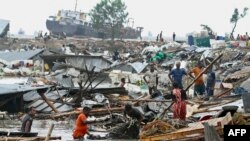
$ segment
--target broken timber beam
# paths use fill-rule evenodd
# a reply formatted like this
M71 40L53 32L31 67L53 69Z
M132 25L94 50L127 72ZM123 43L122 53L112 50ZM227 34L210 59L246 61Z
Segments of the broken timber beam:
M51 106L51 108L55 113L59 113L59 112L54 106L46 97L44 94L44 93L39 92L39 94L43 100L47 103L50 108Z
M50 127L47 135L45 139L45 141L49 141L51 136L52 130L53 132L54 124L53 122Z

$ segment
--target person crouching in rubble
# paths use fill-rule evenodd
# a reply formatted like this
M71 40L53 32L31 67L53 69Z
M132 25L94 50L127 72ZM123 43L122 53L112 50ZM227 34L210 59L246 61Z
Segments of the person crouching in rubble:
M91 110L91 108L86 106L84 107L83 108L82 113L80 113L76 121L76 126L72 136L73 136L74 140L78 140L80 141L84 139L84 135L86 134L90 135L88 131L87 123L88 124L95 123L96 121L97 120L91 121L87 121L87 118Z
M186 104L185 100L187 99L186 92L184 90L180 89L178 83L174 82L173 85L173 89L172 93L173 97L172 95L173 101L174 103L172 107L173 109L173 118L176 119L184 120L185 122L186 116Z
M124 116L126 120L127 118L127 114L130 118L135 119L137 120L139 124L142 122L143 118L143 116L141 112L137 109L131 106L133 105L130 104L126 104L125 107L124 112Z

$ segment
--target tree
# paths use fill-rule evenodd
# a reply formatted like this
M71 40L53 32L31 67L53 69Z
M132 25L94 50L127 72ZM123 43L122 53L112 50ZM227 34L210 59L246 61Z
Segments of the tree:
M201 24L200 26L204 29L202 30L207 30L208 33L211 34L213 33L213 30L207 25Z
M101 0L101 2L96 5L91 11L90 14L92 24L93 22L93 27L98 30L104 30L104 32L112 34L111 35L112 40L114 40L115 35L119 35L121 36L120 32L123 26L123 24L125 24L128 14L128 12L126 12L126 5L120 0Z
M230 20L231 23L234 24L233 28L230 35L231 35L231 39L234 39L233 33L234 33L236 27L239 20L240 19L245 17L247 13L248 9L249 8L245 7L242 14L239 14L238 10L236 7L233 14Z

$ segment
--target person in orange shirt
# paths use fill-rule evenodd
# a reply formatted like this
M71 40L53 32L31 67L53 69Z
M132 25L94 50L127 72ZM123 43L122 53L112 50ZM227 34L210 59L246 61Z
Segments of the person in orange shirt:
M202 75L195 81L194 90L194 96L197 96L197 94L200 95L204 95L205 93L205 86L203 78L203 75ZM194 79L204 70L202 69L203 67L201 63L198 63L197 66L192 69L189 73L190 77L192 77ZM192 75L193 73L194 75L194 76Z
M73 133L73 137L74 139L83 140L85 134L88 134L89 135L87 124L93 123L96 121L87 121L87 118L91 110L91 108L86 106L84 107L83 108L82 113L80 113L76 121L76 125L75 129Z

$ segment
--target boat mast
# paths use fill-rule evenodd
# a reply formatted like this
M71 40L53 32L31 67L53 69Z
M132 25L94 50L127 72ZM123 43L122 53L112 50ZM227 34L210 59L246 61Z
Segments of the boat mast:
M76 12L77 4L77 0L76 0L75 6L75 10Z

